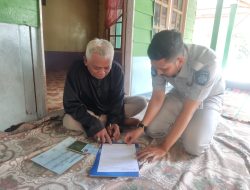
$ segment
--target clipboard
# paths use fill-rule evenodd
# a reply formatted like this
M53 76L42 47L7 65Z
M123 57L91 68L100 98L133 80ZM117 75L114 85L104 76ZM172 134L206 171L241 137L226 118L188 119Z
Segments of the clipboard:
M94 177L139 177L139 164L137 160L138 167L138 171L132 172L99 172L98 169L100 161L100 160L102 149L103 144L99 149L95 160L93 165L91 169L90 168L89 176ZM137 151L138 148L138 144L134 144ZM122 143L115 143L118 144L124 144Z

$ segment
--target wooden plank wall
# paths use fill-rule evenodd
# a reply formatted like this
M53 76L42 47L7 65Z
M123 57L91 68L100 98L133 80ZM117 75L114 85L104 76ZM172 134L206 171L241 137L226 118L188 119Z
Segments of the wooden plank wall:
M152 37L153 16L153 7L154 1L152 0L136 0L135 3L135 7L134 26L133 47L133 56L147 56L147 49Z
M38 27L39 25L39 7L38 0L1 0L0 3L0 22L12 24L28 25L29 26Z

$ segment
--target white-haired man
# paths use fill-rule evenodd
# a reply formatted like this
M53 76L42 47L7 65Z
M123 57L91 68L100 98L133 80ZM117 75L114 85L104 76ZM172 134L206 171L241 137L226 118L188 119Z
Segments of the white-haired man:
M114 49L112 45L109 41L102 39L94 39L87 44L86 53L86 57L82 60L74 63L68 73L65 84L63 101L65 112L66 113L63 120L63 124L67 129L86 131L88 137L93 137L98 141L111 143L111 140L118 140L120 136L120 124L129 124L136 125L139 120L133 120L131 117L143 110L146 106L146 102L144 98L140 97L124 97L124 79L121 67L117 62L113 61L114 53Z

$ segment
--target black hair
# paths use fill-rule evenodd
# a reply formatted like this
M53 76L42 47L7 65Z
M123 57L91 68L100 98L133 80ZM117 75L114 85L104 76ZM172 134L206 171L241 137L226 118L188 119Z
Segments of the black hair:
M156 33L153 38L148 48L147 53L150 59L153 60L159 60L164 58L168 60L174 58L182 52L183 52L184 46L184 44L182 38L181 33L176 30L163 30L163 31Z

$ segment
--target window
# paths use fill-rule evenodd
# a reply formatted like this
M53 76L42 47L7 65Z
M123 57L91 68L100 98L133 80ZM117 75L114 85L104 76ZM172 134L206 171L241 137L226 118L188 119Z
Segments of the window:
M185 17L187 4L187 0L155 0L154 7L154 24L153 29L154 29L153 33L156 33L162 30L167 29L175 29L183 33L184 31Z
M127 1L123 0L107 0L105 1L106 13L106 17L105 26L107 30L107 38L112 44L116 50L121 50L122 48L122 34L124 29L123 28L123 24L124 20L123 17L125 10L125 6Z
M115 49L121 49L122 47L122 14L119 19L118 19L116 23L111 26L109 32L109 39L112 44L113 45ZM120 11L122 11L121 9Z

